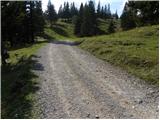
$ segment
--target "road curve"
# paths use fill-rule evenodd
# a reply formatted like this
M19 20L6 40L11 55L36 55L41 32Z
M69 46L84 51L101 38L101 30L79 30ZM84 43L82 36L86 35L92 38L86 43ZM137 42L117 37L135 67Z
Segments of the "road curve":
M40 89L37 93L37 104L40 108L40 114L39 118L46 118L50 119L61 118L102 118L100 119L114 118L118 119L119 118L158 118L158 103L159 99L158 92L158 88L156 87L145 84L143 81L128 74L128 73L121 69L94 57L87 52L77 48L75 44L70 42L53 42L48 44L38 51L37 57L38 63L34 66L38 68L35 71L39 77Z

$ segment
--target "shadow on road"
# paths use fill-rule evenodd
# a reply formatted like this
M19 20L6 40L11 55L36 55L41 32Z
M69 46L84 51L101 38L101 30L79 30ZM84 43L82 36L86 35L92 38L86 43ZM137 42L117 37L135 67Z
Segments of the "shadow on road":
M51 43L56 44L61 44L65 45L74 46L80 45L83 41L78 41L74 42L70 41L54 41Z

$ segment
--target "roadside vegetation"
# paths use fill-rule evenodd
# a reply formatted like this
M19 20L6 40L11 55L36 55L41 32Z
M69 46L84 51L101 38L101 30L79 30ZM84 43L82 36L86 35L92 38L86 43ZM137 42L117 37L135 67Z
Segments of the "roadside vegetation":
M39 89L37 80L38 76L34 74L33 69L34 71L34 66L37 62L37 61L33 59L39 57L35 55L35 54L39 48L45 45L47 41L46 41L42 39L41 40L36 42L36 44L29 44L20 48L15 48L10 50L9 52L10 58L8 59L9 63L10 64L4 65L2 67L2 77L1 81L2 87L1 86L2 91L1 98L2 98L1 105L2 110L1 115L2 118L26 118L30 118L37 117L36 112L35 110L39 108L35 108L33 112L33 105L35 101L35 92Z
M47 41L42 38L36 36L42 36L44 33L44 26L45 22L43 16L42 8L41 5L41 1L1 1L1 8L2 12L1 19L2 17L1 28L2 34L1 41L2 39L1 54L2 59L1 64L2 75L1 73L1 81L2 85L1 90L1 99L2 97L1 106L2 110L1 115L2 118L33 118L35 115L35 111L32 111L35 100L35 93L38 89L38 85L37 76L33 73L34 65L38 62L33 59L39 56L34 55L38 49L44 45Z
M97 57L103 60L119 66L123 68L134 75L138 76L138 77L147 81L153 84L157 84L158 85L159 78L158 65L158 49L159 27L160 26L156 25L154 26L150 26L146 27L136 28L132 30L122 32L114 33L115 34L101 36L84 38L80 39L84 41L80 46L81 48L86 50L90 52Z

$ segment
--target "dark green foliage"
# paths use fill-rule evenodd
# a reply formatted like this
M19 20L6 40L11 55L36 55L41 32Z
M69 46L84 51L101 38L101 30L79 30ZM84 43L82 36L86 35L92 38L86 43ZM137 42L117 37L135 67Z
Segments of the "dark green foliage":
M75 25L74 32L75 34L81 36L90 36L96 34L97 26L97 18L96 20L97 16L96 18L95 7L93 1L89 1L88 5L87 2L84 7L83 4L81 4L78 16L73 19L75 19L74 22L74 27Z
M41 2L34 1L36 2L31 1L27 2L29 1L13 1L5 2L7 1L2 1L2 39L3 43L9 41L10 45L11 46L15 46L13 45L19 44L31 42L34 42L34 36L43 32L44 20L42 14Z
M36 35L40 35L43 34L44 30L45 21L43 16L42 5L41 1L36 1L35 4L36 8L35 9L35 13L34 11L35 15L34 13L36 24L34 24L35 26L35 33Z
M80 36L80 34L81 30L80 32L81 26L81 20L79 16L74 16L73 20L74 28L74 34Z
M100 0L97 7L97 17L101 17L101 9Z
M42 11L41 2L39 1L1 1L1 10L2 12L1 21L2 28L1 26L2 36L2 47L3 45L5 49L7 44L7 48L9 47L13 47L22 44L31 43L35 42L35 36L40 35L41 35L42 32L43 34L44 22ZM4 49L2 49L2 53L5 51L4 50ZM3 58L3 54L2 54L2 58Z
M134 7L132 8L136 10L137 10L138 14L138 16L137 16L140 20L141 24L139 25L143 25L152 24L150 25L154 24L158 24L159 22L159 2L157 1L141 1L139 2L133 2L130 6Z
M69 19L71 16L70 12L69 3L68 2L66 3L65 1L64 5L64 9L63 13L64 11L63 16L64 19Z
M61 4L58 11L58 18L62 18L63 16L63 9Z
M71 17L78 15L78 11L76 7L75 8L75 3L73 3L75 2L71 3L70 11Z
M61 5L58 12L58 17L61 18L65 19L65 21L69 21L69 19L77 15L78 15L78 10L75 6L75 3L74 2L69 5L69 3L68 2L64 2L64 5L63 6Z
M159 20L159 2L157 1L130 1L126 3L122 14L121 17L121 25L124 30L130 29L136 27L136 26L140 26L149 25L158 24Z
M134 12L131 8L129 11L128 6L128 5L127 2L124 8L123 12L121 16L121 28L122 26L123 30L126 30L136 27L136 17L135 10Z
M100 0L97 7L97 16L98 18L107 19L111 19L112 16L111 15L110 5L109 3L107 8L107 5L105 5L101 7L100 2Z
M56 10L55 12L54 6L51 2L50 0L48 2L48 4L46 14L48 19L50 22L51 26L56 22L58 18L57 15Z
M112 13L112 18L114 19L118 19L119 18L117 13L117 9L116 11L113 15Z
M114 33L115 31L116 25L115 27L115 22L112 20L111 19L108 29L109 34L110 33Z

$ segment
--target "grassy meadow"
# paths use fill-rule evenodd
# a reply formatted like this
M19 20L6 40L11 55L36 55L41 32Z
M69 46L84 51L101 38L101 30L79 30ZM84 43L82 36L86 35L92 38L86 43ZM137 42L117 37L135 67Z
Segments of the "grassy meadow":
M159 78L158 77L159 72L158 71L158 49L159 27L160 26L156 25L154 26L150 26L138 28L133 29L128 31L118 32L113 34L94 37L87 38L82 38L81 40L85 41L79 46L83 49L88 51L97 57L105 61L109 62L113 64L121 67L128 71L130 73L153 84L157 84L158 85Z

